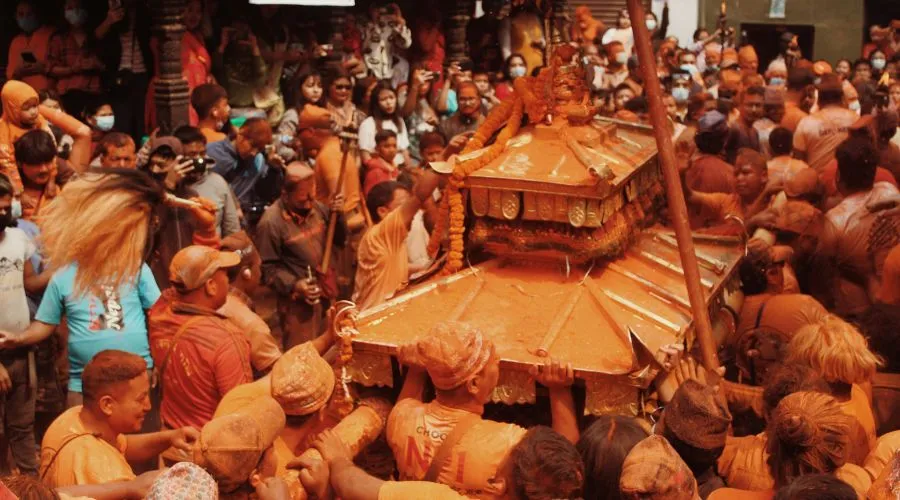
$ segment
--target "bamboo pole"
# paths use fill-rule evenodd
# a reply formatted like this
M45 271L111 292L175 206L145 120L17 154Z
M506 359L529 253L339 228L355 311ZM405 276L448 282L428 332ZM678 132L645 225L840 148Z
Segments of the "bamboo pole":
M703 364L709 370L715 372L719 366L716 347L706 304L688 218L688 213L677 168L676 157L668 125L666 112L662 101L661 88L649 34L645 25L645 11L641 0L626 0L634 36L635 48L640 64L649 108L650 118L659 152L658 157L665 181L668 209L675 232L692 313L697 340L700 344Z

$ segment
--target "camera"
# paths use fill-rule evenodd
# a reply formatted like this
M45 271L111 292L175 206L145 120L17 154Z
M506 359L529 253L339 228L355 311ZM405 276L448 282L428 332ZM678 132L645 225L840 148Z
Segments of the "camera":
M205 174L208 170L211 167L216 163L212 158L206 157L202 157L198 158L193 158L193 171L198 174Z

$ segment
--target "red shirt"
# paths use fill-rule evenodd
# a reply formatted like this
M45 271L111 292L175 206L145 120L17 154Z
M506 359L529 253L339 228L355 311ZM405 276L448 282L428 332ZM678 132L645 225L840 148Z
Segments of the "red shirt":
M366 197L373 187L382 182L396 180L399 174L399 169L389 164L380 157L375 157L365 162L365 174L363 186L363 196Z
M157 367L165 370L162 374L163 392L161 408L162 421L170 428L189 426L199 429L211 419L222 397L230 390L240 384L252 382L252 373L250 365L250 347L247 338L223 316L213 311L188 304L173 301L178 297L171 289L166 291L149 312L149 331L151 354ZM173 338L187 325L177 341L173 343ZM165 359L171 347L171 354ZM162 366L164 359L167 366Z
M837 194L836 176L838 167L836 158L828 163L820 175L820 180L824 186L826 196L832 196ZM881 167L877 167L874 182L887 182L897 187L897 182L893 174L888 170Z

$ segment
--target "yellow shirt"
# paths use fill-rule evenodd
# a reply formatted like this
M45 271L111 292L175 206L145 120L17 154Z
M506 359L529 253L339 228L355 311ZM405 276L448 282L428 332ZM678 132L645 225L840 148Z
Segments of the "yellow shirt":
M358 252L358 263L353 300L362 311L381 304L389 299L408 283L408 256L406 242L410 227L403 218L403 212L397 208L364 234Z
M525 435L526 429L513 424L482 420L469 429L451 451L450 458L442 468L437 481L469 496L479 498L495 498L504 493L496 481L501 465L509 453ZM387 440L396 458L401 480L419 481L423 480L440 446L461 418L470 412L445 406L435 400L427 404L413 399L406 399L396 404L389 417L386 430Z
M76 485L101 484L135 479L135 475L124 456L127 445L126 437L122 435L117 436L115 446L87 431L79 417L83 406L76 406L65 411L50 425L42 441L40 473L44 483L53 488Z
M378 500L398 500L419 499L442 500L465 500L469 498L456 492L448 486L437 483L421 481L403 481L399 482L389 481L383 484L379 490L378 496Z
M891 459L896 451L900 450L900 431L895 431L883 435L878 438L875 446L864 462L864 468L869 475L873 480L878 478L885 466Z

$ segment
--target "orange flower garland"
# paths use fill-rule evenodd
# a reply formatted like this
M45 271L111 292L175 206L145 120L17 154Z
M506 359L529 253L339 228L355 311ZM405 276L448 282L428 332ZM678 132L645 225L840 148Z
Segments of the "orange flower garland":
M443 270L446 275L462 269L464 256L465 208L461 191L467 176L487 165L502 154L508 140L518 133L524 113L524 103L522 98L517 96L509 100L510 106L505 106L506 100L500 107L497 113L491 113L464 149L463 154L480 149L489 136L502 125L502 116L511 108L506 126L498 136L495 142L480 156L456 164L444 194L447 205L448 218L444 218L444 205L442 200L441 215L435 228L428 248L429 252L436 252L444 230L443 223L449 219L449 229L450 249L447 262Z

